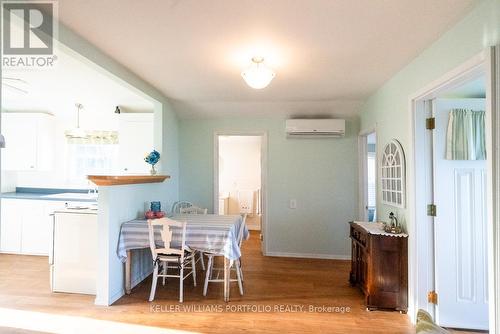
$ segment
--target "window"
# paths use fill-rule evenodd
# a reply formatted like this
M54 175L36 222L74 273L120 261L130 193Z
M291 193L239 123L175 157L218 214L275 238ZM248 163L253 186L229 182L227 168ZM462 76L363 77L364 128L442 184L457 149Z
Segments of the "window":
M86 183L87 175L98 174L111 174L114 168L114 163L118 157L118 145L108 144L67 144L68 156L67 162L68 164L68 177L70 181L77 183Z
M384 147L381 163L381 176L382 202L391 205L403 208L405 207L405 160L403 150L401 144L396 140L394 139Z
M372 208L376 207L376 153L374 152L368 152L367 155L367 165L368 187L368 207Z
M369 222L376 221L376 177L377 169L376 152L367 152L367 207L368 215L367 217Z

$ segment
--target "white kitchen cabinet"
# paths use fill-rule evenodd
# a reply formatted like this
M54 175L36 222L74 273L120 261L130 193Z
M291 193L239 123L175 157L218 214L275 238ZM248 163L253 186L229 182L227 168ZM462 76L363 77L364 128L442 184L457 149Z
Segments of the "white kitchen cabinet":
M50 247L52 227L53 214L55 210L62 209L69 203L74 204L73 202L54 201L34 200L21 200L23 206L26 213L22 215L22 226L21 249L21 254L40 255L47 255L49 251Z
M53 167L53 162L54 156L53 152L54 142L54 117L50 115L42 113L2 113L2 129L6 142L6 146L3 151L2 164L2 169L10 171L49 170Z
M23 254L44 255L48 255L49 243L49 214L45 215L45 201L37 200L21 200L23 212L21 216L22 233L21 234L21 248L20 252Z
M52 213L56 210L65 208L67 206L83 205L87 206L92 203L85 202L51 201L45 200L3 198L1 205L0 252L30 255L48 255L52 238L51 234L53 217Z
M21 237L22 233L21 212L21 204L19 200L15 199L1 199L1 208L0 247L2 252L11 253L21 253Z
M151 167L144 160L145 156L154 149L154 117L153 113L135 113L127 114L123 113L119 115L119 168L118 172L125 174L140 174L149 173Z
M3 152L2 163L2 170L34 170L36 166L37 150L36 136L37 128L36 121L28 119L24 114L10 114L6 113L2 115L2 132L4 135L6 142L6 146Z

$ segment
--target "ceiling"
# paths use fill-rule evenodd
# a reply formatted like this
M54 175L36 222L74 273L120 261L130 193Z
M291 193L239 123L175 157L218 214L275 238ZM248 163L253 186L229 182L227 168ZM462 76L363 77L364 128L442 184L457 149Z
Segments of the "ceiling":
M58 49L58 60L54 69L34 70L4 69L1 77L20 79L25 81L12 84L16 87L25 90L26 94L2 84L2 110L13 112L18 111L45 112L53 114L62 120L73 120L76 116L75 102L83 104L82 119L83 124L88 120L90 126L102 125L104 119L113 122L114 109L118 104L124 111L135 112L153 112L152 102L116 82L112 78L74 58L63 51L63 47Z
M261 0L142 0L58 0L59 18L66 25L170 97L182 117L204 117L256 115L269 116L278 114L297 115L355 115L366 98L467 13L477 1L471 0ZM240 73L250 62L251 56L263 56L267 64L277 72L276 78L265 90L252 90L241 79Z

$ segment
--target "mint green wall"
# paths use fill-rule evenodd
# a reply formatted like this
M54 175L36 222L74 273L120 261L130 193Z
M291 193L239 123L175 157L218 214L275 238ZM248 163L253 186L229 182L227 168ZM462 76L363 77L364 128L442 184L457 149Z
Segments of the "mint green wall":
M357 135L360 127L357 120L347 121L347 133L345 138L337 139L287 139L285 133L285 120L280 118L256 119L225 118L209 120L180 120L180 198L191 201L213 210L213 152L214 131L266 131L268 135L268 242L268 251L272 254L350 258L347 222L356 218L357 214L358 169L357 164ZM289 199L297 199L297 209L289 209Z
M485 48L500 42L500 0L479 1L477 6L461 21L423 52L408 65L393 77L368 99L361 111L361 129L368 129L376 125L377 129L379 155L385 144L392 138L398 139L407 153L410 144L409 131L409 119L408 100L411 95L454 68L458 66L480 52ZM377 212L379 219L386 220L388 213L393 210L405 223L407 219L407 210L394 208L380 203L380 187L378 184L378 199ZM410 35L407 43L412 43Z
M98 204L99 208L98 219L99 250L101 251L97 265L98 266L96 304L101 305L110 305L124 295L124 266L116 253L122 223L140 217L144 217L144 211L150 201L157 200L163 198L165 185L157 183L151 184L137 184L114 186L99 186L99 193ZM152 270L151 252L147 249L133 250L131 266L131 282L133 287L151 274Z

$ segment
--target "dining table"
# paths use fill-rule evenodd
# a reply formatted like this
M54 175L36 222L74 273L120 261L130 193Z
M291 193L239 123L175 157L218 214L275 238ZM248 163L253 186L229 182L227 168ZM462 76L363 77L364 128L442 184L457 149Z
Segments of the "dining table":
M241 252L238 241L238 233L240 226L246 222L241 215L191 214L176 214L168 217L169 218L178 221L186 222L186 236L185 243L190 249L198 251L202 253L209 253L223 256L224 260L224 301L229 301L230 281L230 269L234 261L240 258ZM125 263L125 292L130 295L131 289L131 263L133 250L149 248L149 233L147 219L135 219L122 223L120 232L117 251L117 255L121 261ZM155 243L162 243L161 239L160 230L155 231ZM249 239L249 231L245 225L243 232L243 240ZM172 244L180 244L180 240L176 240L176 236L180 238L180 234L173 234L172 240Z

